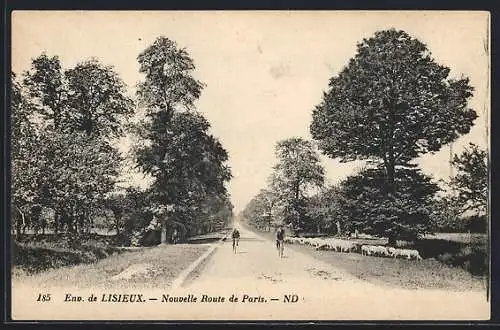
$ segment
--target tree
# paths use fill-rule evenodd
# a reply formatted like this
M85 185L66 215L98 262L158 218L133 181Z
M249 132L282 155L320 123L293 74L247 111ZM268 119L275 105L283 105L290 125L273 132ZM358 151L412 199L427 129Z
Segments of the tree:
M138 56L140 67L139 71L145 75L145 80L138 85L138 92L139 104L146 108L147 114L151 114L159 111L166 111L169 117L174 110L179 108L192 109L195 101L199 98L204 85L193 77L192 74L195 68L194 62L184 48L179 48L175 42L161 35L156 41Z
M275 206L277 203L276 197L272 191L268 189L261 189L258 194L254 196L246 206L243 212L243 216L251 225L256 227L259 229L270 228L273 215L276 211Z
M49 57L45 52L32 60L32 64L30 69L24 73L24 78L23 83L29 93L29 97L35 105L35 109L50 126L55 129L59 129L65 120L67 115L66 108L67 87L65 81L65 79L58 56Z
M134 112L133 103L125 94L125 85L110 66L104 66L94 59L82 62L63 72L58 56L50 57L43 53L33 60L31 68L24 73L23 86L27 92L31 106L39 116L33 119L37 126L36 143L32 142L34 148L23 161L36 163L38 174L26 172L13 172L14 181L31 180L32 185L36 184L38 190L37 199L31 201L31 206L41 210L40 205L54 210L54 225L56 232L64 227L73 232L89 230L92 223L92 214L102 207L106 194L113 190L122 159L116 149L111 146L108 138L120 135L124 120Z
M455 154L452 161L452 165L456 168L457 174L451 180L451 184L458 192L458 204L462 206L462 212L471 211L479 215L483 215L487 213L488 193L488 168L487 164L488 160L486 151L480 149L477 145L470 143L468 147L459 155Z
M460 216L462 212L459 204L457 199L452 196L442 196L435 199L431 206L431 214L436 231L443 232L463 232L465 229L464 220Z
M40 151L41 146L36 128L31 121L33 105L25 94L21 84L16 80L16 76L13 72L11 75L12 87L11 95L12 115L11 159L12 181L12 203L14 211L14 225L18 237L29 223L28 215L33 206L39 201L40 197L41 163L42 159Z
M112 135L117 136L121 135L123 124L122 119L130 117L134 113L133 102L130 98L126 96L125 85L121 79L111 66L104 66L95 59L91 59L80 63L65 72L68 86L68 97L67 102L70 119L70 125L73 130L83 131L89 136L93 134L107 137Z
M276 146L276 155L278 162L273 168L274 171L271 177L271 189L280 202L279 204L282 210L283 219L287 224L291 224L296 231L303 227L306 214L306 199L309 192L313 189L322 186L324 179L324 170L322 166L318 155L311 142L300 138L291 138L285 140L279 141Z
M68 133L47 131L42 134L40 144L43 148L43 161L40 166L42 175L41 184L41 194L46 199L45 205L53 209L56 214L54 226L57 232L64 227L72 233L82 233L90 228L93 212L102 207L107 194L113 191L121 161L118 151L107 143L97 138L90 138L83 132Z
M338 235L342 235L347 228L348 220L344 207L346 202L342 195L339 187L334 186L323 189L318 193L310 198L308 202L307 214L314 224L318 233L324 232L335 233Z
M386 182L384 170L380 168L368 168L355 175L349 177L342 182L340 187L342 196L343 209L349 221L350 230L357 229L366 233L389 238L389 245L395 246L397 239L416 240L422 235L432 232L434 227L431 216L433 199L434 195L440 188L427 176L423 174L417 169L402 169L396 172L395 181L397 189L393 194L386 194Z
M200 95L203 84L192 77L195 66L185 49L179 49L176 43L164 37L158 37L155 42L139 55L140 72L145 75L145 80L139 84L137 93L140 106L145 107L145 120L139 123L137 132L141 139L141 144L134 149L138 166L141 170L155 178L151 188L157 217L161 220L162 231L161 242L165 244L167 237L167 228L172 222L187 223L196 213L197 207L211 194L219 195L226 193L225 182L231 178L231 172L227 165L228 155L218 139L209 133L210 124L203 116L194 110L194 103Z
M141 169L155 178L151 187L154 192L156 203L173 208L171 212L158 215L162 217L168 216L187 218L190 213L191 208L197 205L205 199L208 194L224 194L226 190L224 183L231 178L231 172L227 165L228 155L226 151L215 137L207 133L210 125L199 113L174 113L171 120L163 122L156 120L150 125L144 126L148 133L150 143L136 148L137 162ZM163 226L163 238L165 238L167 224L165 218Z
M319 148L328 155L346 162L357 159L374 161L383 163L386 175L388 193L393 193L397 189L394 185L396 167L405 165L413 159L425 153L438 151L442 146L453 141L463 134L468 133L477 115L474 110L468 108L467 101L472 95L473 88L469 84L469 78L464 78L456 80L448 78L450 69L435 62L425 44L403 32L392 29L378 32L370 38L358 43L356 55L338 75L330 79L328 92L324 93L322 102L314 109L310 130L313 138L319 142Z

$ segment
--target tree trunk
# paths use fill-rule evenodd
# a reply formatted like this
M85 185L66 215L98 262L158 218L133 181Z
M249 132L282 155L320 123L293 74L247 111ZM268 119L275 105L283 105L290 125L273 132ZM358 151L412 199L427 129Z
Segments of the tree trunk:
M342 235L342 233L340 223L339 221L336 221L336 225L337 235L340 235L338 236Z
M396 240L396 236L392 235L389 235L388 240L388 245L392 247L396 247L397 242Z
M394 195L395 193L394 175L395 171L395 166L394 143L394 136L395 124L394 111L391 105L390 107L389 114L389 122L388 124L390 129L388 141L388 150L386 162L385 164L387 173L387 187L388 193Z
M161 224L161 244L167 244L167 221L166 219L162 219Z
M394 177L395 173L395 166L393 161L389 160L389 161L386 168L387 172L387 191L388 193L393 195L394 197L395 191Z
M25 216L23 212L18 208L18 211L21 216L21 221L19 221L17 222L16 231L17 238L20 238L22 234L22 228L25 222Z
M56 235L58 234L59 230L59 212L57 211L55 211L54 218L54 231Z

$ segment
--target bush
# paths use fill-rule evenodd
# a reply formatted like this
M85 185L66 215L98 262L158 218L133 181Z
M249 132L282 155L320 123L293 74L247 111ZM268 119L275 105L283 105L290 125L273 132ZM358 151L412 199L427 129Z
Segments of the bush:
M466 243L437 239L430 239L428 240L422 240L415 244L415 248L418 249L423 258L433 258L445 264L465 269L473 275L478 276L483 276L488 274L488 258L487 247L484 242L476 242Z
M19 243L12 240L12 266L18 267L30 273L36 273L47 270L66 266L70 266L85 263L92 263L97 261L117 252L122 252L123 250L115 247L109 246L104 243L95 240L86 242L77 241L49 242L45 241L32 243ZM52 240L49 237L48 241Z

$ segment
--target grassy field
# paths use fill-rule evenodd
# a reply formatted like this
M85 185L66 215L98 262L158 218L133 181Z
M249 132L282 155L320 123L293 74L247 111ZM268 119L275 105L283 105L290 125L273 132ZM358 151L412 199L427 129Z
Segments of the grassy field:
M13 280L29 284L34 287L59 286L63 287L68 286L86 288L124 286L128 288L157 288L166 287L186 268L207 250L209 246L205 244L179 244L177 245L163 245L155 247L136 249L113 255L106 258L90 264L81 264L70 267L61 267L32 275L19 271L18 267L13 267Z
M424 260L418 261L367 256L356 253L341 253L330 251L317 251L312 247L305 245L296 245L288 244L285 248L292 249L306 254L344 270L358 278L380 285L408 289L443 289L457 291L467 291L471 290L480 291L485 290L487 276L475 276L464 268L450 264L424 253ZM455 248L466 243L450 243L439 236L432 238L432 243L422 241L431 246L430 250L451 246ZM362 239L364 240L352 240L364 244L387 244L386 240ZM273 240L275 234L267 232L258 232L258 234ZM434 255L443 255L438 252L434 251ZM403 242L397 242L401 245L408 245Z

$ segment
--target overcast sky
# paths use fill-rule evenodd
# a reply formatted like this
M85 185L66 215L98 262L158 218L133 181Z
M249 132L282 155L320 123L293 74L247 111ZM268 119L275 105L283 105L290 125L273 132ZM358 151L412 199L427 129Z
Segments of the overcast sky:
M133 96L136 83L143 78L138 71L137 56L159 36L164 35L186 48L196 65L195 76L207 85L197 105L212 124L212 133L219 138L229 153L234 178L228 186L237 213L265 183L275 162L274 147L278 140L294 136L310 139L309 128L313 108L319 103L331 77L339 73L350 58L355 55L356 43L373 35L376 30L392 28L401 29L425 43L439 63L449 66L453 77L469 76L476 93L469 103L480 115L472 132L454 144L453 151L458 152L468 141L487 147L489 139L487 129L489 118L489 53L485 45L489 45L488 34L489 16L484 12L252 12L77 12L37 12L17 11L12 16L12 68L17 74L29 67L31 59L44 51L49 55L59 55L64 69L90 57L97 57L102 63L112 65L128 86ZM425 172L439 178L449 176L448 158L449 148L444 147L439 153L424 156L418 161ZM345 164L323 157L329 182L334 183L356 171L361 163ZM142 180L142 176L128 175L127 180L134 184Z

